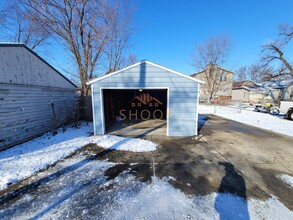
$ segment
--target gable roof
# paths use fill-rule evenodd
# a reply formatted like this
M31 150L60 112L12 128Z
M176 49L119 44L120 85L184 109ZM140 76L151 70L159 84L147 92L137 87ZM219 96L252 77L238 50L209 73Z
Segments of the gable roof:
M33 54L39 59L51 68L58 74L71 84L75 87L77 87L73 82L66 77L50 64L45 60L41 57L34 51L26 45L22 43L6 42L0 42L0 47L22 47L26 49Z
M233 82L233 86L231 87L236 88L243 87L245 86L251 88L260 87L259 85L254 82L250 80L244 80L246 81L241 81Z
M87 82L87 85L89 85L96 82L101 80L107 78L125 71L137 66L144 64L148 64L150 65L164 70L188 79L199 83L204 83L203 81L196 79L192 77L176 71L170 69L159 65L146 60L143 60L139 62L127 67L109 74L105 75L101 77L95 78Z
M244 89L248 91L260 91L267 90L267 89L260 86L256 83L250 80L247 80L243 81L233 82L233 85L232 90L235 90Z
M227 70L223 68L217 67L217 69L227 72L231 74L235 74L231 71ZM204 73L206 71L204 70L197 72L190 75L192 77L193 77L198 74Z
M232 87L235 88L233 87L237 87L237 88L242 86L249 81L236 81L238 82L233 82L233 83Z

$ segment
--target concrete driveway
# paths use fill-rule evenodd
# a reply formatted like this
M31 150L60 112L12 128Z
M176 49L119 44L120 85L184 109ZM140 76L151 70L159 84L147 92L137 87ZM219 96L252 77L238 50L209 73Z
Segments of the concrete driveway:
M196 139L190 137L184 138L167 138L163 136L145 136L145 138L158 143L161 145L155 153L133 153L116 151L104 156L111 161L123 163L112 168L108 171L108 175L114 177L125 170L130 169L134 170L136 175L144 181L150 180L153 174L151 162L154 157L155 165L155 175L161 178L168 176L174 177L174 180L170 180L171 184L180 189L185 193L196 195L205 195L215 192L225 191L240 195L244 195L248 198L252 197L260 199L267 199L273 195L279 198L282 203L293 211L293 189L279 178L278 175L285 174L293 176L293 138L287 136L281 135L216 116L208 116L208 120L200 130L200 136ZM226 189L221 189L221 180L228 175L231 181L226 187ZM244 184L239 184L238 179L239 174L244 180Z
M196 138L186 137L182 138L168 138L164 136L146 136L145 138L161 144L156 152L140 153L106 150L93 145L86 146L75 154L88 155L90 160L103 160L119 163L105 170L104 174L110 179L114 179L123 172L127 171L134 175L142 182L151 181L152 176L162 177L172 177L168 180L173 186L190 195L207 195L213 192L228 192L239 196L245 199L254 198L265 200L273 196L277 197L288 209L293 210L293 189L279 178L278 175L285 174L293 176L293 138L277 134L236 122L215 116L208 116L208 120L200 130L200 136ZM11 188L0 194L0 210L19 203L19 199L33 193L34 197L49 192L55 181L50 171L44 171L40 177L32 177ZM25 204L16 207L24 212L29 207ZM67 171L56 171L56 179ZM53 180L50 187L45 185ZM70 168L68 172L72 172L76 168ZM71 158L76 157L72 154Z

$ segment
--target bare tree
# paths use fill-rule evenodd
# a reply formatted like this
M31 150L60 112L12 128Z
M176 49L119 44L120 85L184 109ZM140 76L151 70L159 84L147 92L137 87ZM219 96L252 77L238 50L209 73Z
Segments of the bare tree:
M12 0L10 1L6 1L3 8L0 12L0 17L2 33L1 37L5 40L14 42L23 43L27 45L33 49L50 37L50 33L48 31L44 30L38 21L28 14L22 6L17 0Z
M192 65L196 68L200 69L204 69L208 64L213 63L211 64L216 64L220 66L224 65L227 61L231 53L233 46L231 39L228 36L224 35L222 36L217 36L209 38L207 41L202 44L196 44L195 49L196 49L195 53L192 54Z
M0 2L0 28L3 29L5 27L6 17L8 13L7 9L6 2Z
M232 42L228 36L216 36L209 39L202 44L197 44L195 53L192 54L192 64L195 68L200 69L205 71L201 75L201 79L206 83L202 85L204 95L205 94L211 99L219 90L223 84L223 82L221 79L222 71L218 70L218 66L223 66L227 61L232 50L233 46Z
M238 81L250 80L257 83L270 80L272 78L271 75L274 75L274 70L272 67L268 66L264 66L260 63L255 63L248 66L243 66L238 70L236 72L235 76L235 80Z
M263 66L267 66L275 61L280 61L281 65L277 74L273 75L270 76L273 77L277 77L289 72L290 75L293 76L293 68L291 63L284 55L284 51L285 47L289 42L292 38L293 34L293 26L284 26L284 25L279 27L279 38L268 42L263 45L262 56L261 61L262 59L263 65Z
M88 80L94 77L96 67L98 62L104 54L105 50L105 46L112 37L111 33L113 25L112 25L119 10L123 10L117 4L118 0L109 1L103 0L68 0L64 1L54 0L17 0L25 7L32 17L42 24L43 27L55 37L72 55L77 66L83 95L89 95L89 87L85 84Z
M235 73L233 78L234 80L235 81L244 81L248 79L248 68L245 66L240 67Z
M134 64L138 62L138 59L136 55L131 53L126 56L123 56L121 62L121 68L125 68L126 67Z
M255 63L250 66L248 70L248 79L249 79L254 82L258 82L269 81L272 77L274 71L272 67L268 66L263 66L263 65L259 63Z
M105 46L105 52L107 57L108 63L108 71L111 72L121 68L122 63L123 59L123 53L125 49L129 46L129 41L133 31L132 19L135 8L133 4L130 4L129 0L121 1L117 0L112 3L111 10L107 10L110 14L108 17L110 18L108 24L109 30L108 39Z
M280 25L279 28L279 36L283 38L285 44L286 43L287 43L292 39L293 35L293 26L285 25Z

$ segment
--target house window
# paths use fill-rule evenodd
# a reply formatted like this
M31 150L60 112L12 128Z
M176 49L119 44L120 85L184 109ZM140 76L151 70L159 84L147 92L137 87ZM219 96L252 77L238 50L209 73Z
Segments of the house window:
M131 106L134 107L135 107L135 103L132 103Z
M158 103L155 103L154 106L157 107L158 107Z
M141 103L137 103L137 107L141 107Z
M151 103L149 103L149 107L153 107L153 104Z
M224 81L227 81L227 77L228 76L224 75Z
M223 79L223 75L221 73L220 78L220 83Z

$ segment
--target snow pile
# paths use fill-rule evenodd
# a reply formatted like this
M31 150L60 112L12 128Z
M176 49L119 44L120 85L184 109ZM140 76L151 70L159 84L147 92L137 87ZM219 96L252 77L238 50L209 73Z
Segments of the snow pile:
M150 141L136 138L126 138L110 135L105 135L103 138L96 142L96 144L106 149L115 150L119 150L137 152L143 152L152 151L156 150L157 144L154 143Z
M281 179L293 188L293 176L291 176L283 174L284 175L280 175L279 178Z
M87 125L84 122L79 129L73 128L68 128L63 134L60 129L57 135L53 136L49 133L47 133L40 137L4 151L0 152L0 171L1 175L0 184L0 191L10 185L30 176L38 171L43 169L59 161L84 146L91 143L95 143L98 145L107 149L133 151L137 152L148 151L152 151L156 149L156 144L152 143L152 142L140 139L118 137L109 135L101 136L89 136L92 132L92 125L91 123Z
M226 118L243 123L253 126L283 134L290 136L293 136L293 122L289 120L284 119L278 116L273 116L269 114L254 112L253 109L240 109L236 107L230 106L231 107L224 106L204 105L199 105L199 114L214 114Z

